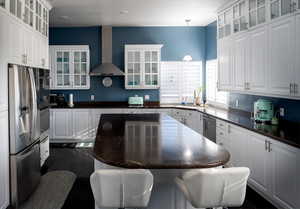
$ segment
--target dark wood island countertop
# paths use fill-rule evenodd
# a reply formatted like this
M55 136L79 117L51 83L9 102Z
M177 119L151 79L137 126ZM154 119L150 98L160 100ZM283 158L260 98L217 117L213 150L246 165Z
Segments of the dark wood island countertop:
M93 150L93 154L95 158L103 163L113 166L127 168L142 169L180 169L203 168L208 168L221 166L225 164L229 161L230 155L228 151L184 125L169 116L165 114L103 114L101 117L94 146Z

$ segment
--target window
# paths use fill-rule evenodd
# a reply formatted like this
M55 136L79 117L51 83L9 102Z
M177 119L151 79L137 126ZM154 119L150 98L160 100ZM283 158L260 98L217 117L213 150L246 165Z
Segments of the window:
M188 103L193 103L194 97L194 90L202 86L202 62L161 62L161 78L160 99L161 103L181 103L184 97Z
M217 60L210 60L212 61L207 61L206 66L206 95L207 103L210 104L218 106L227 107L228 103L228 92L218 91L217 87L218 69L218 64Z

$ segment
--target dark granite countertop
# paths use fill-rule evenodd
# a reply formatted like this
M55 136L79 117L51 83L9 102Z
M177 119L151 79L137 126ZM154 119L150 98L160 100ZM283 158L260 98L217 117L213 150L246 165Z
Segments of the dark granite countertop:
M141 108L174 108L181 109L198 111L202 113L207 114L216 118L233 124L239 126L274 139L298 148L300 148L300 124L288 121L280 121L279 125L272 125L255 123L251 118L251 114L247 112L232 109L226 110L218 108L212 107L202 107L190 105L181 105L175 104L165 105L161 105L157 102L148 102ZM131 107L125 102L85 102L81 103L75 103L75 106L72 108L134 108L136 107ZM63 106L57 107L51 107L54 108L70 108L67 106Z
M104 114L101 116L94 147L93 154L95 158L106 164L114 166L127 168L162 169L179 169L202 168L208 168L221 166L225 164L229 161L230 156L229 152L222 147L212 142L196 132L187 127L171 117L163 113L161 114Z

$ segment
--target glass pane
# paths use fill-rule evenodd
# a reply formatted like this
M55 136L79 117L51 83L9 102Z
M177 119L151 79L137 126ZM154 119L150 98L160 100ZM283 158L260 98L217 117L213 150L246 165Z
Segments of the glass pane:
M250 11L256 9L256 0L249 0L249 9Z
M158 75L153 75L152 80L152 85L158 85Z
M140 64L139 63L135 63L134 66L134 73L140 73Z
M240 22L240 29L241 31L246 30L248 29L248 25L246 19L246 17L241 17Z
M132 52L128 52L128 62L134 62L134 53Z
M64 63L64 72L65 74L69 74L69 64L68 63Z
M75 75L76 74L80 74L80 64L79 63L75 63L74 66Z
M62 63L57 63L57 73L62 73Z
M158 63L152 63L152 73L158 73Z
M81 66L81 72L82 74L86 74L87 70L87 64L86 63L82 63Z
M24 22L28 24L29 22L29 11L27 7L25 8L24 17Z
M31 12L30 15L30 19L29 22L30 20L29 25L33 27L33 12Z
M279 1L278 1L271 3L271 19L273 19L279 17Z
M293 0L280 0L282 1L281 6L281 15L283 15L288 14L292 12L292 3L291 1Z
M266 14L266 10L265 7L262 7L258 9L258 24L264 23L266 19L265 14Z
M151 85L151 76L147 74L145 77L145 81L146 85Z
M225 34L223 35L228 36L231 34L231 26L232 25L228 24L226 25L225 26Z
M151 73L151 64L150 63L146 63L145 66L145 72L147 73Z
M64 62L69 62L69 52L64 52Z
M58 86L62 86L63 84L63 79L62 75L57 75L57 84Z
M70 79L69 75L64 75L64 85L66 86L70 85Z
M135 52L135 62L139 62L140 60L140 52Z
M57 52L57 62L62 62L62 52Z
M138 75L134 75L134 84L136 85L140 85L140 76Z
M235 20L234 23L234 32L239 32L240 28L239 30L239 20Z
M15 14L16 5L15 2L16 4L15 0L10 0L10 12L13 14ZM3 0L4 2L6 1L4 0Z
M224 36L224 27L220 28L219 29L219 33L218 36L219 34L219 39L223 38Z
M5 0L0 0L0 7L6 8L5 7Z
M158 62L158 52L157 51L153 51L152 54L152 61L157 62Z
M224 19L226 20L224 20L225 24L230 24L231 18L231 14L230 16L231 11L230 10L226 12L225 11L225 15Z
M128 85L134 85L133 80L133 75L128 75L127 81L128 79Z
M256 11L250 13L250 19L249 17L250 21L250 27L252 27L256 25Z
M131 63L129 63L128 66L128 73L133 73L133 71L134 65Z
M82 86L86 86L86 76L84 75L82 76L81 77L81 84Z
M22 13L22 2L19 0L17 0L17 17L21 19Z
M74 76L75 84L76 86L80 86L80 75L76 75Z
M257 5L258 3L258 7L264 6L265 4L265 0L258 0L257 3L258 1Z
M75 52L74 55L74 62L80 62L80 52Z
M146 62L150 62L151 60L151 53L148 51L146 51L145 54L145 60Z
M239 5L240 9L240 16L244 16L246 12L245 11L246 5L244 0L243 3L242 1Z
M298 8L300 11L300 0L298 0Z
M234 5L233 11L233 15L234 19L239 17L239 7L237 4L235 7Z
M87 62L87 53L86 52L82 52L81 55L81 62Z

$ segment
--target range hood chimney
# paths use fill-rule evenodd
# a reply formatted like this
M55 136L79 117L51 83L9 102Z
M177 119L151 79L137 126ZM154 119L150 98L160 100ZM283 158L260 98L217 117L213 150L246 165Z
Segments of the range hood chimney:
M112 63L112 27L110 26L102 26L102 64L97 66L91 70L93 71L90 72L90 76L124 76L124 72L122 71L116 66Z

